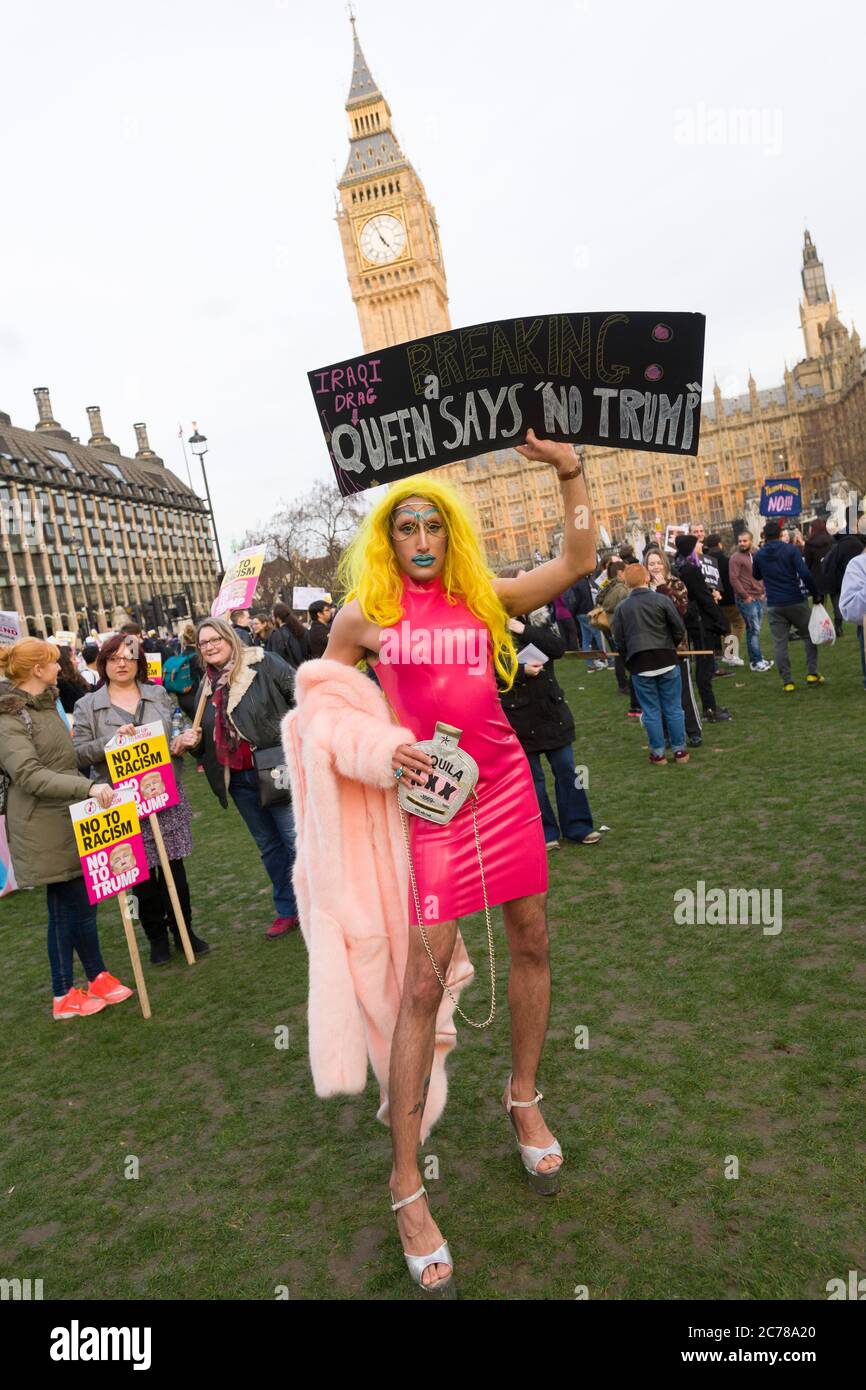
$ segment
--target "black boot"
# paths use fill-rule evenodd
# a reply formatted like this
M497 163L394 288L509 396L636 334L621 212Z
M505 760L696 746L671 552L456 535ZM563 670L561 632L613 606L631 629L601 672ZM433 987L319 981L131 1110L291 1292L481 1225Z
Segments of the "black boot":
M148 926L144 928L150 944L150 963L155 966L167 965L170 959L170 951L168 937L165 927L156 927Z
M189 937L191 946L196 957L209 953L210 947L208 943L196 935L190 926L186 926ZM183 954L183 946L180 937L179 929L175 923L171 923L171 929L174 940L175 948L178 954Z

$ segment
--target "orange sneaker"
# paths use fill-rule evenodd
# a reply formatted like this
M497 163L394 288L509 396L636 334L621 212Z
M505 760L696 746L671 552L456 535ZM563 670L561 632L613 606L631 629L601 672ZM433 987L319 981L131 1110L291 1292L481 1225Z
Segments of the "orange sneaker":
M87 1016L101 1011L106 1005L103 999L91 996L80 988L72 987L63 999L55 999L53 1006L53 1016L55 1020L69 1019L79 1016Z
M130 997L135 992L130 988L124 986L118 979L104 970L89 984L88 996L102 1001L106 1004L114 1004L122 1002Z

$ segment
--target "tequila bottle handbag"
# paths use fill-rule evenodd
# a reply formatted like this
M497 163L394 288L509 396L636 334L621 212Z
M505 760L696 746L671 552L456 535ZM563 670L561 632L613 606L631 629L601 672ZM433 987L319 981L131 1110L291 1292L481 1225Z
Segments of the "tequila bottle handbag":
M472 1027L482 1029L492 1025L496 1009L494 944L476 815L477 794L475 788L479 773L478 764L458 746L462 730L438 721L432 739L417 742L413 748L430 756L434 765L426 786L416 786L402 782L403 770L395 772L398 788L398 805L416 914L423 943L440 985L450 998L458 1014ZM456 997L445 981L434 958L422 917L419 894L411 852L409 828L406 819L406 812L441 825L448 824L470 797L475 841L481 878L487 935L491 988L491 1001L488 1017L482 1023L470 1019L460 1007Z

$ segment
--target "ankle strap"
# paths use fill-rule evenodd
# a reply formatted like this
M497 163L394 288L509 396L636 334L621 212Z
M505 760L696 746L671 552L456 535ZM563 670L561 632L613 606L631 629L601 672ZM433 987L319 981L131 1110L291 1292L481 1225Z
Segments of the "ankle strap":
M527 1108L539 1104L543 1099L543 1093L536 1089L535 1098L529 1101L522 1101L514 1100L509 1094L510 1104L512 1108Z
M391 1211L395 1212L413 1202L422 1196L426 1194L426 1188L422 1185L415 1193L408 1197L396 1202L391 1201Z

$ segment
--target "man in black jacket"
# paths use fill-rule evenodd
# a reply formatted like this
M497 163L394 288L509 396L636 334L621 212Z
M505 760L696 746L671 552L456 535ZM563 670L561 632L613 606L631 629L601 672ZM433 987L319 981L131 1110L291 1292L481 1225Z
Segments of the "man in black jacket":
M687 590L689 603L685 618L685 625L691 649L704 651L710 649L715 636L728 634L728 624L707 587L699 564L693 559L698 541L694 535L680 535L675 538L676 554L674 569ZM702 702L705 720L711 723L729 721L732 717L726 708L717 707L712 684L715 659L711 656L695 657L695 676Z
M579 628L582 648L587 651L598 650L599 658L587 658L587 674L606 669L608 665L600 631L589 624L587 617L596 604L589 578L584 577L571 586L566 595L566 600L572 611Z
M511 690L499 693L503 709L527 755L531 767L548 850L559 850L560 835L570 843L595 844L602 836L594 828L588 797L578 778L574 761L573 741L575 734L574 720L565 696L553 673L553 662L565 654L565 641L553 627L531 625L526 618L510 618L509 623L518 652L531 644L549 659L545 662L529 662L521 664ZM542 754L546 755L554 775L558 819L552 808L546 788Z
M718 571L718 590L720 597L717 601L723 615L728 623L730 632L737 638L737 645L735 654L731 656L722 656L722 660L726 665L743 666L745 661L739 656L739 644L745 633L745 624L737 605L729 574L729 557L722 548L721 537L717 534L711 534L704 542L704 555L710 559Z
M832 598L834 611L834 623L838 637L843 636L843 620L839 605L839 598L846 568L850 561L862 554L866 541L866 516L860 518L856 534L837 534L832 547L825 556L821 571L822 586L826 595Z
M612 636L627 665L642 709L644 727L648 738L650 762L657 765L665 764L665 728L668 734L675 762L689 762L681 697L681 679L677 658L677 648L687 639L685 626L671 598L649 589L649 573L641 564L633 564L626 567L624 577L630 593L617 607L613 617Z
M311 657L315 659L324 656L328 641L330 624L335 612L334 605L323 600L318 600L310 604L308 610L311 621L309 636L309 642Z

